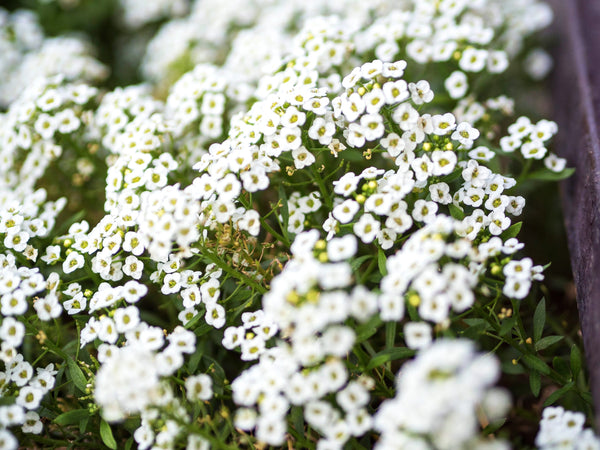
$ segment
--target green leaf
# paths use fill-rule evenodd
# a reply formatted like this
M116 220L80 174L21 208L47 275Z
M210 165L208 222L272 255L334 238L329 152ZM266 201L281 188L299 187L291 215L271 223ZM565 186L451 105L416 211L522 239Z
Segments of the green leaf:
M378 266L381 276L383 276L387 275L387 270L386 263L387 259L385 253L380 247L378 250Z
M570 361L571 371L573 375L573 379L577 378L581 370L582 366L582 355L580 350L577 345L573 344L571 348Z
M510 333L514 327L514 326L516 322L516 318L515 317L511 317L511 318L503 320L503 321L498 332L499 336L504 336Z
M410 320L416 322L420 321L421 319L415 306L409 302L406 306L406 309L408 313Z
M491 423L482 430L482 433L487 436L492 434L499 430L506 422L506 419L501 419L495 421Z
M535 344L539 341L542 335L546 319L545 298L542 298L538 304L535 310L533 318L533 337Z
M567 168L560 172L554 172L544 167L545 168L540 169L529 174L527 178L535 180L548 181L557 181L565 179L571 176L575 172L575 168Z
M204 348L202 346L198 346L194 354L190 357L187 365L189 370L192 374L196 372L199 363L202 358L204 352Z
M360 257L352 260L350 262L351 269L355 272L359 270L362 264L366 261L373 258L373 255L364 255Z
M114 438L110 425L102 418L100 425L100 435L103 442L106 446L113 450L117 450L117 444Z
M464 317L463 322L470 326L478 326L482 324L486 324L489 328L489 324L486 319L478 318L465 318Z
M552 405L554 403L568 392L574 387L574 382L570 382L561 388L555 391L550 395L548 397L545 401L544 403L544 407Z
M528 354L524 354L521 359L525 364L533 370L545 375L550 375L551 371L550 367L544 362L540 359L532 355Z
M507 240L507 239L516 237L519 233L521 229L522 225L522 222L517 222L511 226L501 234L501 237L503 241Z
M79 430L81 434L84 434L86 432L88 423L89 423L89 416L87 416L79 421Z
M363 342L377 332L378 329L383 323L379 316L374 316L367 322L358 326L356 329L356 343L359 344Z
M503 373L511 375L515 375L524 374L525 370L521 364L513 364L512 361L506 361L501 364L502 370Z
M124 450L130 450L132 447L134 442L134 438L132 437L131 437L126 441L125 445Z
M465 215L463 210L459 207L451 203L448 206L450 214L454 219L460 220L464 219Z
M304 430L304 418L303 411L302 407L295 406L291 408L291 412L290 416L291 418L294 430L299 433L303 434Z
M87 380L82 371L77 365L75 361L71 357L67 361L69 375L74 384L82 393L86 393Z
M554 335L552 336L548 336L541 339L537 342L535 343L535 347L536 351L540 351L545 349L559 342L564 339L564 336Z
M470 326L460 333L462 337L468 338L472 340L476 340L480 336L489 328L489 324L485 323L477 323L477 324Z
M76 424L80 423L83 420L89 418L89 411L86 409L77 409L65 412L56 417L53 422L59 425L64 426Z
M9 406L15 403L17 397L15 396L10 396L6 395L8 396L0 396L0 406Z
M217 360L208 355L204 355L202 359L209 363L208 369L209 369L207 373L210 375L213 381L213 390L215 394L222 395L223 393L224 380L226 379L226 375L224 370Z
M405 359L414 356L415 351L406 347L397 347L395 348L387 349L377 353L373 356L367 365L366 370L370 370L376 367L381 366L387 362L396 360L401 359Z
M567 363L563 358L557 356L555 357L554 357L552 362L552 366L556 372L557 372L562 376L566 378L570 375L571 371L568 364Z
M539 372L533 372L530 373L529 379L530 387L532 394L536 397L538 397L540 392L541 386L541 376Z

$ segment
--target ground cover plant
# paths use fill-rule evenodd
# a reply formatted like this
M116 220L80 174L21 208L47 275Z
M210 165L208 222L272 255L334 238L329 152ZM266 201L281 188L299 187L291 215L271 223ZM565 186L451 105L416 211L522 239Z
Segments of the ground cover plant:
M527 227L527 196L537 186L569 177L573 171L550 148L558 127L532 107L533 83L547 75L553 61L539 46L539 33L552 22L552 9L538 0L279 1L275 0L82 2L30 2L31 10L0 10L0 251L0 448L182 448L415 449L600 448L592 429L593 411L576 324L560 316L545 273L551 261L534 261L519 236ZM80 27L78 16L90 21L91 38L66 33ZM115 31L110 39L96 32L108 20Z

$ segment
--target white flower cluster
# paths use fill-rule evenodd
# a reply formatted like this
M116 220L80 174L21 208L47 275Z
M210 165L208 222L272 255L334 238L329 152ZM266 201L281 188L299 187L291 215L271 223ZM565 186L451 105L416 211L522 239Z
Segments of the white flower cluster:
M177 139L178 144L189 154L187 162L189 166L199 160L209 145L219 140L227 131L226 125L238 109L234 105L241 104L249 99L253 89L250 85L239 81L234 73L208 64L199 64L192 71L185 74L173 85L166 100L166 117L172 124L173 134Z
M54 388L56 371L51 363L44 368L36 368L18 351L23 345L27 327L19 320L27 311L29 306L28 299L48 289L47 295L43 298L36 297L34 304L37 317L41 320L49 320L60 315L62 309L57 296L58 277L55 273L46 280L37 268L18 267L14 255L9 253L0 255L0 312L3 318L0 328L0 360L5 368L0 373L0 397L15 397L15 403L0 405L0 439L8 449L17 445L17 441L7 428L21 425L23 432L38 434L42 432L42 423L36 410L40 409L42 398Z
M36 370L19 352L32 323L55 321L78 335L92 396L79 400L95 402L107 422L142 418L133 438L140 448L208 448L213 427L236 406L234 424L249 439L275 446L293 445L289 432L304 421L318 449L340 449L357 439L377 439L377 448L508 448L503 439L482 440L477 417L491 423L503 418L510 404L506 392L492 387L500 375L496 358L477 354L472 343L462 340L435 340L438 335L455 333L456 323L479 307L528 296L534 281L543 279L541 266L513 255L524 246L516 238L525 200L514 191L535 162L560 174L566 163L548 151L548 142L557 131L554 122L518 118L503 138L501 123L514 114L514 102L507 97L481 98L472 88L484 76L500 77L518 53L526 37L547 24L552 12L536 0L405 0L233 1L196 0L189 16L166 23L148 47L142 70L149 84L117 88L100 96L98 89L55 76L33 83L0 117L0 288L1 392L16 398L14 404L0 407L0 441L10 448L18 445L7 428L21 424L25 433L41 431L35 410L54 382L54 366ZM88 216L71 219L59 233L52 230L67 200L48 201L53 167L87 177L103 170L105 203ZM180 12L186 2L145 2L122 0L126 23L133 28ZM501 170L496 154L510 153L526 167L521 177ZM10 26L37 29L31 18L14 15ZM42 47L43 35L32 35L26 51ZM392 389L397 363L416 354L414 361L404 363ZM554 440L543 421L540 443ZM85 76L75 62L66 79ZM180 66L194 68L174 82ZM154 98L155 89L167 93L164 101ZM432 64L435 70L420 71L419 64ZM49 336L33 334L40 344Z
M183 365L184 355L195 352L196 337L193 333L181 327L175 328L167 338L169 343L164 349L160 350L164 343L164 335L160 328L140 325L139 318L137 324L133 321L121 321L120 332L127 326L125 346L104 345L99 348L99 360L103 363L96 375L94 394L95 400L103 409L104 418L113 421L123 420L127 415L144 411L155 405L169 401L169 395L165 393L169 388L161 384L161 377L171 375Z
M508 393L502 389L493 387L500 374L499 362L495 357L476 353L472 342L465 340L448 340L440 339L427 349L419 353L416 358L404 365L396 380L396 396L383 402L374 418L374 426L382 435L375 448L379 450L402 448L429 449L466 449L470 448L504 450L510 448L507 442L496 440L487 442L477 437L478 421L478 409L492 423L504 417L511 404Z
M189 8L189 0L155 0L151 1L141 0L119 0L122 13L121 19L126 26L133 29L141 27L149 23L155 22L162 19L181 16L187 13Z
M579 412L569 411L559 406L545 408L542 414L542 419L540 422L540 428L535 441L537 447L541 450L568 449L579 450L595 450L600 449L600 440L594 433L592 429L584 428L585 422L585 415Z
M100 81L108 77L108 69L93 56L91 45L77 37L67 37L45 38L42 28L37 21L37 17L32 12L21 10L11 13L0 7L0 77L2 81L0 85L0 107L6 107L12 102L33 82L37 79L60 74L68 80L91 81Z
M95 101L97 89L81 83L66 83L62 74L54 77L39 79L28 87L10 107L6 113L1 114L0 137L3 145L0 151L2 166L0 179L3 185L18 192L27 192L32 191L37 181L41 178L49 164L62 155L68 137L76 140L84 133L85 123L90 120L89 106ZM76 155L85 158L86 154Z
M20 426L24 433L41 434L44 427L37 411L40 407L42 398L54 388L56 371L52 363L44 368L37 368L35 372L31 364L25 361L22 354L16 353L7 363L5 358L6 353L2 351L2 360L6 366L6 370L0 373L0 392L3 396L16 395L16 400L14 404L0 406L0 444L5 448L17 448L19 442L7 428L11 427ZM5 335L15 324L8 319L8 325L3 324L0 330Z
M178 60L189 58L192 67L199 63L206 62L215 62L225 57L226 47L230 40L235 29L246 26L253 23L259 13L258 1L237 0L226 2L215 0L196 0L192 5L188 16L168 22L163 26L149 44L142 62L142 72L147 79L157 81L163 80L170 75L170 67L177 64Z
M545 146L547 141L556 133L558 129L556 123L546 120L542 120L533 125L528 117L521 117L508 128L509 135L500 139L500 145L503 151L509 153L519 150L525 159L544 159L544 163L547 168L555 172L561 172L566 167L566 161L549 152Z

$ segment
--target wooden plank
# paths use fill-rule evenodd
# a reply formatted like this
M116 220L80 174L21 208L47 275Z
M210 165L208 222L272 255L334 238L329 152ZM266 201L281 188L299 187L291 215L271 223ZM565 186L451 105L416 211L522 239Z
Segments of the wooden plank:
M552 84L555 117L560 129L556 142L557 152L568 160L569 166L576 168L575 176L563 182L561 192L573 272L577 291L577 300L586 356L591 379L591 389L597 411L600 407L600 142L599 135L600 115L600 26L600 0L556 0L551 2L556 12L555 25L559 40L555 55L555 68ZM596 419L596 428L600 430L600 413Z

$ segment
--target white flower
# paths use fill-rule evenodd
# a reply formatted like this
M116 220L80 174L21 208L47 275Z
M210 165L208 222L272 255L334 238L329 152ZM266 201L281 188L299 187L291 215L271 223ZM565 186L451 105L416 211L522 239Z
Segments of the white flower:
M404 338L407 346L412 349L420 349L429 346L432 341L432 330L430 325L425 322L407 322L404 327Z
M483 49L478 49L470 47L463 52L461 57L459 61L459 67L463 70L469 72L480 72L485 68L488 57L488 51Z
M34 302L34 307L40 320L44 321L48 321L52 319L57 318L61 313L63 308L59 302L57 297L53 294L48 294L47 296L39 299Z
M546 148L541 141L535 140L528 142L524 143L521 147L521 152L526 159L541 159L545 157L547 152Z
M292 151L292 155L294 159L294 165L296 169L301 169L308 166L312 165L315 161L315 156L311 153L303 146L300 147Z
M44 392L40 389L33 387L29 386L25 386L20 389L19 394L16 400L16 404L21 406L29 410L34 410L38 408L42 399Z
M450 133L456 126L456 119L454 115L450 113L447 113L442 115L434 115L432 118L433 130L433 134L442 136Z
M544 159L544 165L550 170L557 173L562 172L565 168L567 163L566 159L557 157L555 154L551 153Z
M212 326L217 329L222 328L225 324L225 309L220 305L215 303L206 305L206 310L205 317L206 323Z
M467 148L471 148L473 141L479 137L480 133L477 129L472 127L469 123L465 122L461 122L457 127L455 132L451 136L453 140L457 140L458 141Z
M356 253L357 249L357 241L354 235L349 234L344 236L340 238L334 238L330 240L327 244L327 254L329 260L335 262L340 261L351 258Z
M430 102L434 99L434 94L431 88L429 83L425 80L421 80L416 83L409 83L408 87L410 91L412 100L415 104L419 105Z
M531 281L528 279L510 277L506 279L503 288L503 292L506 296L510 298L521 299L525 298L528 294L531 286Z
M157 397L159 386L159 377L156 367L155 358L151 352L139 346L135 345L117 349L109 360L102 364L96 375L95 382L94 397L96 402L102 409L102 414L105 419L110 422L122 420L126 415L133 414L141 411L152 403Z
M0 340L7 343L16 348L21 345L25 334L25 326L20 322L9 316L4 318L0 327Z
M463 72L459 71L455 71L445 80L444 85L449 94L452 99L458 99L464 97L467 92L469 87L467 77Z
M400 321L403 319L405 310L404 302L404 298L400 295L392 293L381 293L378 297L379 308L381 319L385 321Z
M70 273L78 269L83 267L85 263L83 255L75 251L71 251L67 256L67 257L63 263L63 272L66 274Z
M393 104L402 102L408 99L410 95L408 89L407 83L403 80L398 80L396 81L389 81L383 84L382 88L383 96L384 94L385 103L389 104Z
M375 217L368 213L362 215L358 221L353 226L353 230L357 237L359 237L363 243L367 244L372 242L375 238L380 229L380 222L374 218Z

